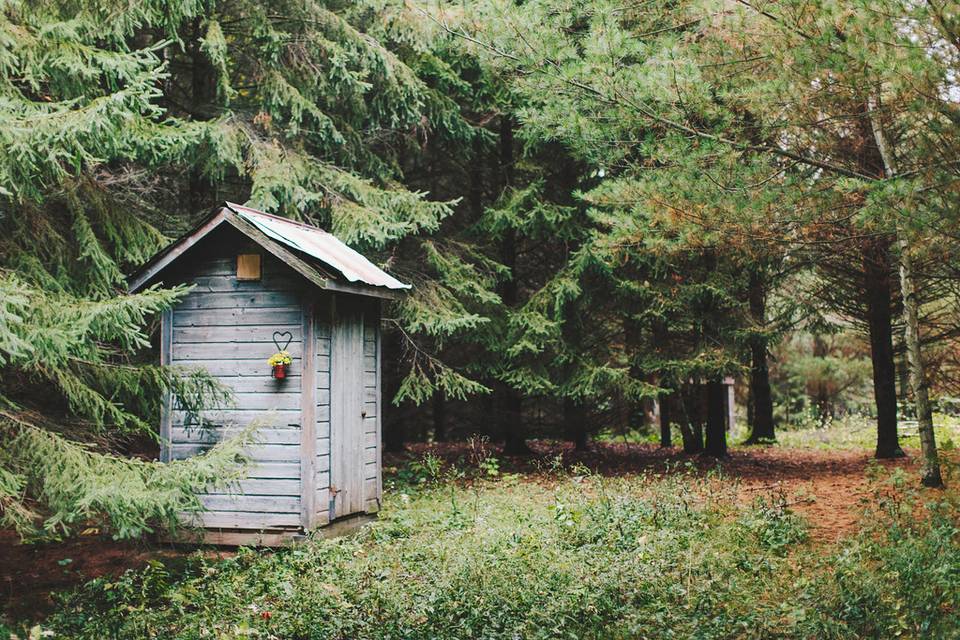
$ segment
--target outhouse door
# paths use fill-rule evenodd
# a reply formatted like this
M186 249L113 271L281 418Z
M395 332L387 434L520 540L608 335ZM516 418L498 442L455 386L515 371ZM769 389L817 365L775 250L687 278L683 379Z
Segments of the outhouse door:
M331 514L331 519L364 511L364 382L363 378L364 348L363 331L364 327L363 306L355 296L336 296L332 322L331 369L331 491L334 497L334 510Z

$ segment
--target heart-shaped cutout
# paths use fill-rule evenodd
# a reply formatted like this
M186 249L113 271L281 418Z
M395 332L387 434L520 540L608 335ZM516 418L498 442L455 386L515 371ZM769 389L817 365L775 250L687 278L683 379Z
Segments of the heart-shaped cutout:
M285 351L292 341L293 337L292 333L288 331L275 331L273 334L273 341L278 351ZM282 347L280 343L285 339L286 340Z

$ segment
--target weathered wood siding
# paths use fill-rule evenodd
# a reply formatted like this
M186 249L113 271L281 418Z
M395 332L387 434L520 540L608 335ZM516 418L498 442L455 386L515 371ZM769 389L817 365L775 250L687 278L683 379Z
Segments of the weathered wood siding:
M331 466L330 425L330 407L331 331L332 295L322 293L315 306L316 319L315 324L316 410L316 467L316 499L317 523L326 524L330 519L330 470Z
M189 423L184 411L172 411L170 459L182 459L202 452L237 428L254 423L259 424L259 443L248 450L252 463L249 477L226 492L205 494L201 499L209 511L201 514L199 524L211 528L265 529L301 527L301 381L304 325L302 307L304 287L300 278L272 256L264 255L262 281L237 281L235 256L238 251L253 249L234 241L224 241L204 259L190 260L190 276L182 279L197 286L171 313L172 327L171 365L203 368L234 391L235 406L221 410L204 412L202 417L217 426L205 429ZM285 380L273 380L267 360L276 350L273 340L274 331L289 332L293 337L287 349L294 359Z
M382 494L381 465L380 366L380 304L378 300L364 300L363 365L364 404L363 415L365 449L364 454L364 498L366 511L370 512L379 511Z
M212 425L202 427L174 405L164 411L161 430L171 443L161 449L162 460L181 459L201 453L243 426L258 424L259 443L250 448L251 466L249 477L227 490L206 493L201 497L208 511L194 518L195 523L210 529L295 531L325 524L339 517L379 510L381 497L380 338L380 300L317 290L279 260L263 252L261 281L239 281L236 277L236 254L257 251L256 246L231 231L206 240L166 283L186 282L196 286L164 319L161 339L164 363L205 370L234 391L234 405L202 414L201 418ZM274 380L266 360L275 350L274 331L289 332L293 338L287 348L294 360L284 381Z
M363 360L363 304L353 296L336 295L334 299L331 327L331 371L330 375L331 391L331 485L333 489L332 502L335 508L331 515L334 519L364 511L364 456L365 452L363 406L364 401Z

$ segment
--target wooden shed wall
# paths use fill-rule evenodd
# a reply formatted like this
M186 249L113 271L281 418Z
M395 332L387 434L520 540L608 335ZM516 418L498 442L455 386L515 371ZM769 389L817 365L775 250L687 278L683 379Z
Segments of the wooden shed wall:
M349 431L351 442L359 435L359 457L341 462L362 492L362 500L351 510L378 511L382 493L380 435L380 302L376 299L318 290L285 265L230 228L212 234L185 256L179 268L165 277L166 284L190 283L195 289L164 319L162 361L167 364L204 369L233 390L235 403L228 409L204 412L202 418L216 426L202 428L177 409L165 408L166 434L172 444L162 450L163 460L180 459L198 454L229 435L230 430L257 422L261 441L249 451L252 463L249 477L228 490L201 496L208 511L193 518L193 523L213 530L286 530L293 532L327 524L336 516L349 515L340 508L331 512L332 453L331 396L338 370L340 383L350 379L351 415L365 414ZM362 313L362 326L351 322L349 334L360 339L343 359L343 367L332 366L336 305ZM293 358L286 381L273 380L266 360L276 349L273 340L274 331L287 331L293 336L288 348ZM236 255L244 251L263 255L261 281L239 281L236 277Z
M172 321L170 364L188 367L202 367L234 391L235 406L225 410L204 412L203 417L220 427L204 428L188 424L184 411L172 411L170 460L196 455L224 437L233 424L243 426L257 422L261 442L250 450L252 465L249 476L228 492L207 494L201 497L208 511L199 516L201 525L210 528L269 529L301 527L301 379L303 332L303 283L289 268L267 254L263 258L263 273L261 281L237 281L235 255L243 247L235 241L224 241L207 259L190 261L190 281L197 286L170 314ZM287 380L273 380L267 360L275 350L273 331L289 331L293 338L287 349L293 357Z

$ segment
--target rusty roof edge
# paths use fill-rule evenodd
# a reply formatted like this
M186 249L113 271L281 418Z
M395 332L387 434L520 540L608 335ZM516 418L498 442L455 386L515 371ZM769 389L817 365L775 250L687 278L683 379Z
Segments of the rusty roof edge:
M269 214L247 207L229 202L225 205L238 216L254 225L265 235L294 249L310 256L337 270L349 281L375 287L381 287L393 290L403 290L410 289L411 285L403 283L379 267L331 233L315 227ZM281 227L287 225L295 228L298 233L307 234L305 241L321 238L321 241L311 242L308 247L259 218L267 218Z

